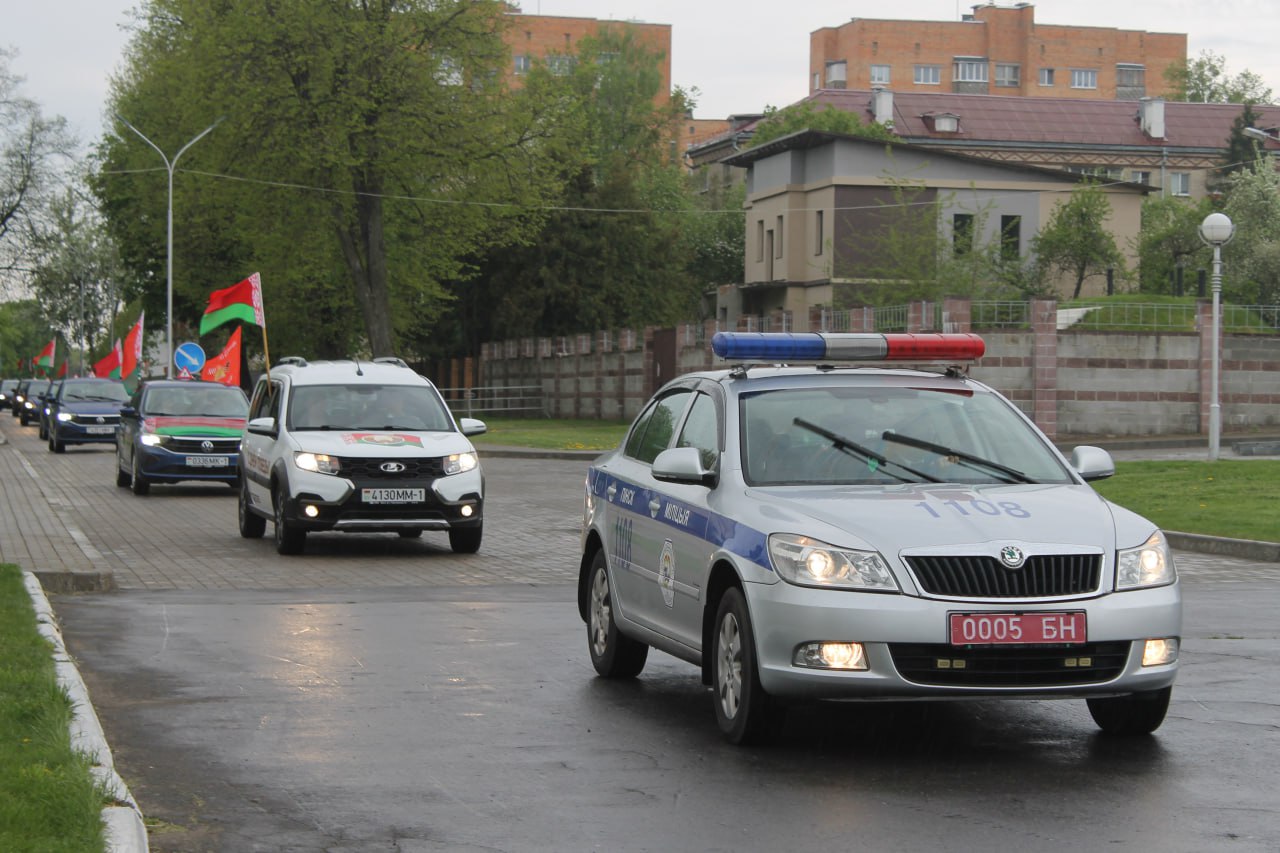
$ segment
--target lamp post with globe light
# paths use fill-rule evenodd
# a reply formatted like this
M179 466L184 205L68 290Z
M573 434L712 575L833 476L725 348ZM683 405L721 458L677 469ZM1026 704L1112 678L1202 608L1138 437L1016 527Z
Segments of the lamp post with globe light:
M1213 249L1213 261L1211 281L1212 297L1211 378L1211 399L1209 417L1209 438L1208 461L1216 461L1219 455L1221 423L1219 376L1220 372L1219 353L1220 329L1220 299L1222 274L1221 247L1230 241L1235 233L1235 226L1227 215L1219 212L1208 214L1199 227L1199 238Z
M115 118L149 145L161 156L168 173L167 244L166 278L167 282L166 321L166 338L167 354L165 360L165 378L172 378L172 362L174 354L173 337L173 176L178 159L193 145L219 125L226 117L221 117L186 143L170 160L160 148L133 125L117 113Z

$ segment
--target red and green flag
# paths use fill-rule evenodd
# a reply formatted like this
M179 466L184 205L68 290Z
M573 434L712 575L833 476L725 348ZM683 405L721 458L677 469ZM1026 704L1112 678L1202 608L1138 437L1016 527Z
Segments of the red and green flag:
M200 323L199 334L203 335L209 331L230 321L237 320L265 329L265 319L261 289L260 275L256 272L236 285L212 293L207 307Z
M145 311L140 314L136 323L126 335L121 350L120 376L126 380L141 378L135 374L140 374L143 362L143 336Z
M121 341L117 339L113 348L104 358L95 363L93 370L94 375L99 378L117 378L121 377L122 355L122 346Z
M56 335L42 350L33 360L33 365L46 374L53 368L56 356Z

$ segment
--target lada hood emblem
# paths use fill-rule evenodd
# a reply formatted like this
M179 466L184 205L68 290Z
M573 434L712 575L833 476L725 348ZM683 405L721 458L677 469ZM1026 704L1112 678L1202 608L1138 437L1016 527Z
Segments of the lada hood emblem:
M1024 565L1026 557L1023 551L1018 547L1011 545L1007 545L1000 549L999 555L1001 563L1008 569L1020 569Z
M403 472L406 467L403 463L392 461L382 463L379 467L382 472L389 473L396 473Z

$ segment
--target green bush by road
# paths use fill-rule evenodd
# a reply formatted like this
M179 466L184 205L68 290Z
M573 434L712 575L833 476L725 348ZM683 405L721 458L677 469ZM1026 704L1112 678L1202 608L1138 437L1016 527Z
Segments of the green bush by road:
M483 417L488 430L485 434L475 437L474 442L481 450L485 444L556 450L607 450L617 446L630 423L622 422L578 419L510 419Z

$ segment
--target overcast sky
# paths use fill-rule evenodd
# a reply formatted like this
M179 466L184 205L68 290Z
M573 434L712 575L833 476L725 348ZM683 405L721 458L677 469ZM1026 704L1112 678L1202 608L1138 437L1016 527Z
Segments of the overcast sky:
M955 21L974 4L955 0L897 0L887 3L864 0L733 0L523 0L524 13L640 21L672 24L673 84L699 90L697 118L719 118L791 103L807 95L809 33L819 28L839 25L852 17ZM138 0L0 0L0 45L19 50L12 69L26 79L21 91L41 104L45 114L63 115L83 140L100 135L107 76L119 67L128 35L122 28ZM1188 34L1191 59L1207 49L1227 57L1229 74L1251 69L1280 95L1280 2L1276 0L1043 0L1035 5L1036 23L1112 27Z

